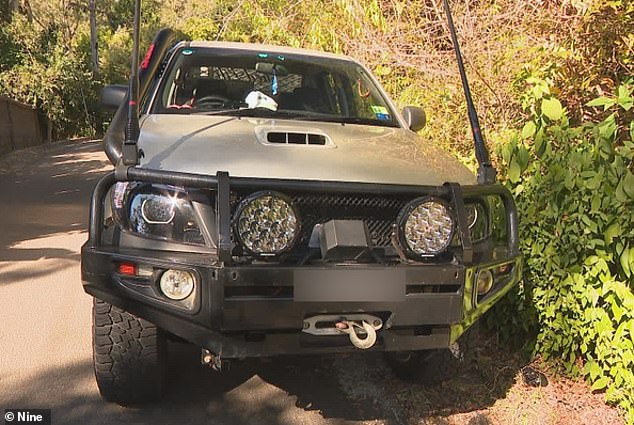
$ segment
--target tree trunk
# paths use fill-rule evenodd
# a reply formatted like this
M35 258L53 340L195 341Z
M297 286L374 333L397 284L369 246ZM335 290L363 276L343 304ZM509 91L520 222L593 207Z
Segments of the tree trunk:
M29 22L30 23L34 22L33 21L33 13L29 0L24 0L23 2L22 9L22 13L26 15ZM19 0L15 2L19 3Z
M91 54L92 62L93 78L98 79L100 74L99 64L98 47L98 37L96 19L96 13L95 0L89 0L90 23L91 39Z

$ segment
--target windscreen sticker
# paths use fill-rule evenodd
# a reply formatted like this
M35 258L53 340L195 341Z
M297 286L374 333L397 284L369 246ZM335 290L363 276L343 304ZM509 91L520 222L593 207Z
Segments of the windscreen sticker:
M378 105L371 105L371 108L375 115L377 119L382 120L389 121L391 118L389 112L386 107Z
M182 51L182 54L186 56L189 56L193 54L194 52L194 51L190 49L186 49Z

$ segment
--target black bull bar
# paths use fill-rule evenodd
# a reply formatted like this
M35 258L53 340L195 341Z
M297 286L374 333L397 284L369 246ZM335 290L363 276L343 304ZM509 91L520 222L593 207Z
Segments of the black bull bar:
M231 225L230 194L231 188L242 189L257 187L263 187L269 190L299 190L307 192L387 194L433 195L443 197L449 197L455 209L463 254L463 264L470 265L473 259L473 248L467 222L467 217L463 198L497 194L502 199L507 217L508 253L515 255L519 255L518 240L518 215L515 203L509 191L499 184L466 186L461 186L455 183L446 183L442 186L427 186L321 181L313 181L232 177L226 172L218 172L215 176L120 166L116 170L105 175L97 184L92 194L89 225L89 247L100 246L103 227L105 197L111 186L117 181L137 181L186 187L191 188L214 189L216 193L216 208L218 252L219 259L225 264L231 264Z

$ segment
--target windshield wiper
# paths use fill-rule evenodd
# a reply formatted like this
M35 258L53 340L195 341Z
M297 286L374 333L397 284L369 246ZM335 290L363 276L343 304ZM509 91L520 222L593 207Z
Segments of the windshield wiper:
M246 108L236 108L234 109L213 110L211 111L202 111L190 112L190 115L225 115L239 112Z
M226 115L240 117L259 117L270 118L293 119L298 119L307 121L322 122L328 122L346 124L370 125L390 127L398 127L397 124L391 121L385 121L376 119L357 117L344 117L318 113L309 113L301 111L296 111L280 110L274 111L270 109L261 107L255 108L242 108L219 110L211 111L193 112L192 115Z
M347 124L371 125L391 127L398 127L398 125L392 121L387 121L375 119L358 117L325 116L313 116L304 118L309 121L317 121Z

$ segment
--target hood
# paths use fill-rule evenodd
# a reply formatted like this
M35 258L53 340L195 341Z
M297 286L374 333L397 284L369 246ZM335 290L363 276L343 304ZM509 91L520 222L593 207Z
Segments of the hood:
M477 183L474 175L454 157L406 129L349 124L223 116L158 114L146 116L142 123L139 146L143 153L140 165L145 168L210 175L215 175L217 171L227 171L232 177L247 177L417 185L441 185L446 182L455 182L465 186ZM268 132L289 133L307 133L325 136L326 145L269 143L267 137Z

